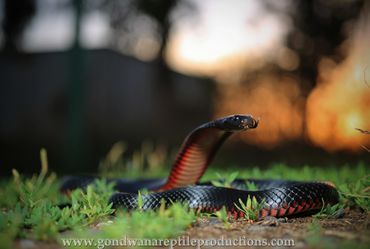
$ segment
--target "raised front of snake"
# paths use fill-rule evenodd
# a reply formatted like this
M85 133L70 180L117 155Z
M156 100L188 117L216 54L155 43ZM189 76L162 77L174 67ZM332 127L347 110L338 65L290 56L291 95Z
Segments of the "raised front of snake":
M239 199L245 203L248 198L253 198L264 205L259 212L260 217L272 216L277 217L284 217L312 213L320 210L324 204L334 204L338 202L339 196L337 191L333 184L326 182L309 182L277 180L237 179L231 183L231 188L213 186L209 183L199 183L200 179L220 147L231 134L257 128L259 122L250 115L231 115L203 124L191 131L183 143L167 179L146 179L138 180L116 179L107 179L114 183L118 192L112 195L109 201L116 209L121 208L130 210L138 208L138 190L147 189L149 193L141 196L143 210L159 208L162 203L168 206L175 202L181 202L196 210L204 212L213 212L225 207L229 214L235 217L243 216L243 213L236 209L235 204L239 203ZM80 187L84 187L94 181L93 177L68 176L63 180L60 190L65 191ZM246 181L254 184L258 190L252 191L247 189Z

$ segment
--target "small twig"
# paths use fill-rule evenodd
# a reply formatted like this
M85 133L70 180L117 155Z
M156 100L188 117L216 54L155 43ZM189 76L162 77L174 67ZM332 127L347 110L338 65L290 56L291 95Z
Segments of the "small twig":
M361 191L365 193L370 191L370 186L367 187Z
M359 128L354 128L359 131L363 134L369 135L370 133L370 131L361 129ZM363 145L360 146L368 152L370 152L370 149Z
M368 152L370 152L370 149L363 145L360 146Z
M364 134L370 134L370 131L361 129L359 128L354 128Z

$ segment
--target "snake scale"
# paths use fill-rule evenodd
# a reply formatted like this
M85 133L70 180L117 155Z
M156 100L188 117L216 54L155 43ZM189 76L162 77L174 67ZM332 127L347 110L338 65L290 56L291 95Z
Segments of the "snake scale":
M243 216L243 212L239 211L234 205L241 199L244 203L249 197L253 197L259 202L264 204L259 213L260 217L270 216L279 218L312 213L319 211L324 204L334 204L338 202L339 196L335 186L328 182L311 182L276 180L238 179L231 183L231 188L213 186L208 182L199 182L202 176L221 146L232 134L250 129L257 128L259 122L250 115L233 115L211 121L201 125L193 130L185 139L173 165L169 175L166 179L141 179L136 180L120 179L109 179L108 181L115 183L116 188L119 192L113 194L109 201L115 209L120 208L131 210L138 208L138 191L145 188L151 192L142 196L142 209L158 209L163 201L167 206L174 202L186 203L191 208L203 212L214 212L225 206L230 216L238 217ZM65 192L78 187L82 188L94 181L94 177L69 176L64 179L60 189ZM246 181L255 184L258 190L248 190Z

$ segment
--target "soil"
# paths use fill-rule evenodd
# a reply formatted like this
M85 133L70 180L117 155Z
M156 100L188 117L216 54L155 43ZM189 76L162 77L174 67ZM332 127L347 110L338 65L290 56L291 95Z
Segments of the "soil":
M270 219L256 222L252 222L245 220L240 220L232 221L228 224L224 224L215 218L201 218L186 231L183 235L178 238L184 242L188 239L200 242L197 243L209 243L199 246L202 248L222 248L226 246L233 247L232 243L239 243L236 248L342 248L370 248L370 213L363 212L359 210L346 210L343 218L315 219L311 217L298 218L282 220ZM65 248L56 243L50 243L27 240L19 240L14 243L15 248L29 249L34 248ZM176 246L173 248L197 248L196 243L191 246ZM270 245L275 242L274 246Z
M312 225L314 218L310 217L289 219L285 221L276 221L272 220L268 222L264 221L256 222L252 223L247 221L236 221L228 227L221 223L212 219L204 219L200 220L191 228L186 233L189 237L199 239L210 239L214 238L219 239L237 239L242 238L240 247L255 248L265 247L260 243L270 243L274 242L277 248L276 243L285 243L285 246L280 246L280 248L342 248L343 243L351 243L357 245L361 244L365 248L370 248L370 213L365 213L358 210L354 211L346 211L344 218L332 219L316 219L317 226ZM276 239L292 240L294 241L276 241ZM201 248L216 248L212 246L204 246Z

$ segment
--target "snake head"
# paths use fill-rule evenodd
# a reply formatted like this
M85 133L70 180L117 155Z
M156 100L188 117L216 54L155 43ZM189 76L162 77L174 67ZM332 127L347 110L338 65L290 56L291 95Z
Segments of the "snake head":
M216 120L216 126L224 130L231 131L235 131L251 129L255 128L258 126L259 120L254 118L250 115L231 115L218 120Z

